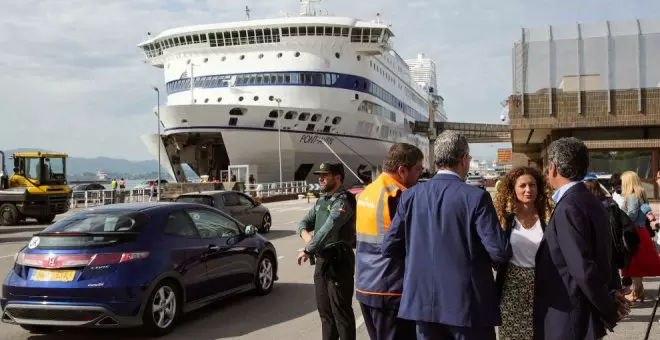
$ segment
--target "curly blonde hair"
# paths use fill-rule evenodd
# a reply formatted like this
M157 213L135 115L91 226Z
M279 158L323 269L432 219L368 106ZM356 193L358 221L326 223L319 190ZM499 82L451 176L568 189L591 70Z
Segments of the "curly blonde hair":
M524 175L530 175L536 180L538 192L535 203L535 207L540 219L547 222L551 215L551 196L552 192L543 175L540 170L532 167L517 167L508 172L503 180L496 194L494 202L495 207L501 227L506 230L509 226L507 224L506 218L509 213L515 212L517 201L515 190L515 184L518 178Z

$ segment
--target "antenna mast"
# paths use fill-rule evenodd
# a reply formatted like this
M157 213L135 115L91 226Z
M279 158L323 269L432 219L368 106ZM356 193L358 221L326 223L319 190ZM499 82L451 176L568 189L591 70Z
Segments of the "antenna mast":
M299 0L300 4L300 16L316 16L316 11L313 4L318 2L319 4L320 0Z
M245 11L247 18L247 20L250 20L250 13L251 11L247 5L246 4Z

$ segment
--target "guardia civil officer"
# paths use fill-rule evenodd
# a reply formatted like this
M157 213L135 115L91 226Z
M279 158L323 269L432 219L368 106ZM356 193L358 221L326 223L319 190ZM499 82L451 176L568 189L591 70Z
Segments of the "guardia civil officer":
M354 275L355 257L352 249L355 238L355 197L343 187L344 171L342 164L322 163L319 170L313 173L319 175L319 183L323 194L317 201L314 206L304 217L298 226L297 232L305 243L304 251L299 254L297 260L299 265L312 257L316 260L314 279L317 307L322 323L322 340L356 340L355 317L352 307L352 301L354 286Z

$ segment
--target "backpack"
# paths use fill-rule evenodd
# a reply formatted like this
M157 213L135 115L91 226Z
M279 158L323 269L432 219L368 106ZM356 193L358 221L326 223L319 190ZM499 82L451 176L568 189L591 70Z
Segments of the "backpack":
M624 256L624 266L627 266L629 260L638 250L640 242L639 236L637 233L635 225L628 215L614 203L609 205L607 209L609 213L610 231L615 250L620 254Z

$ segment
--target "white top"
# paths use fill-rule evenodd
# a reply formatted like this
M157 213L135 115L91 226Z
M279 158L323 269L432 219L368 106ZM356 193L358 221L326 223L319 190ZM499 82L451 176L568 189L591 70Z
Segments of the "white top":
M513 256L509 263L519 267L530 268L535 268L535 260L536 254L543 236L543 231L541 225L540 219L529 229L524 228L517 218L514 218L515 226L511 234L510 240L513 252Z
M612 199L616 202L619 207L619 208L624 209L624 200L622 196L616 192L613 192L612 195Z

